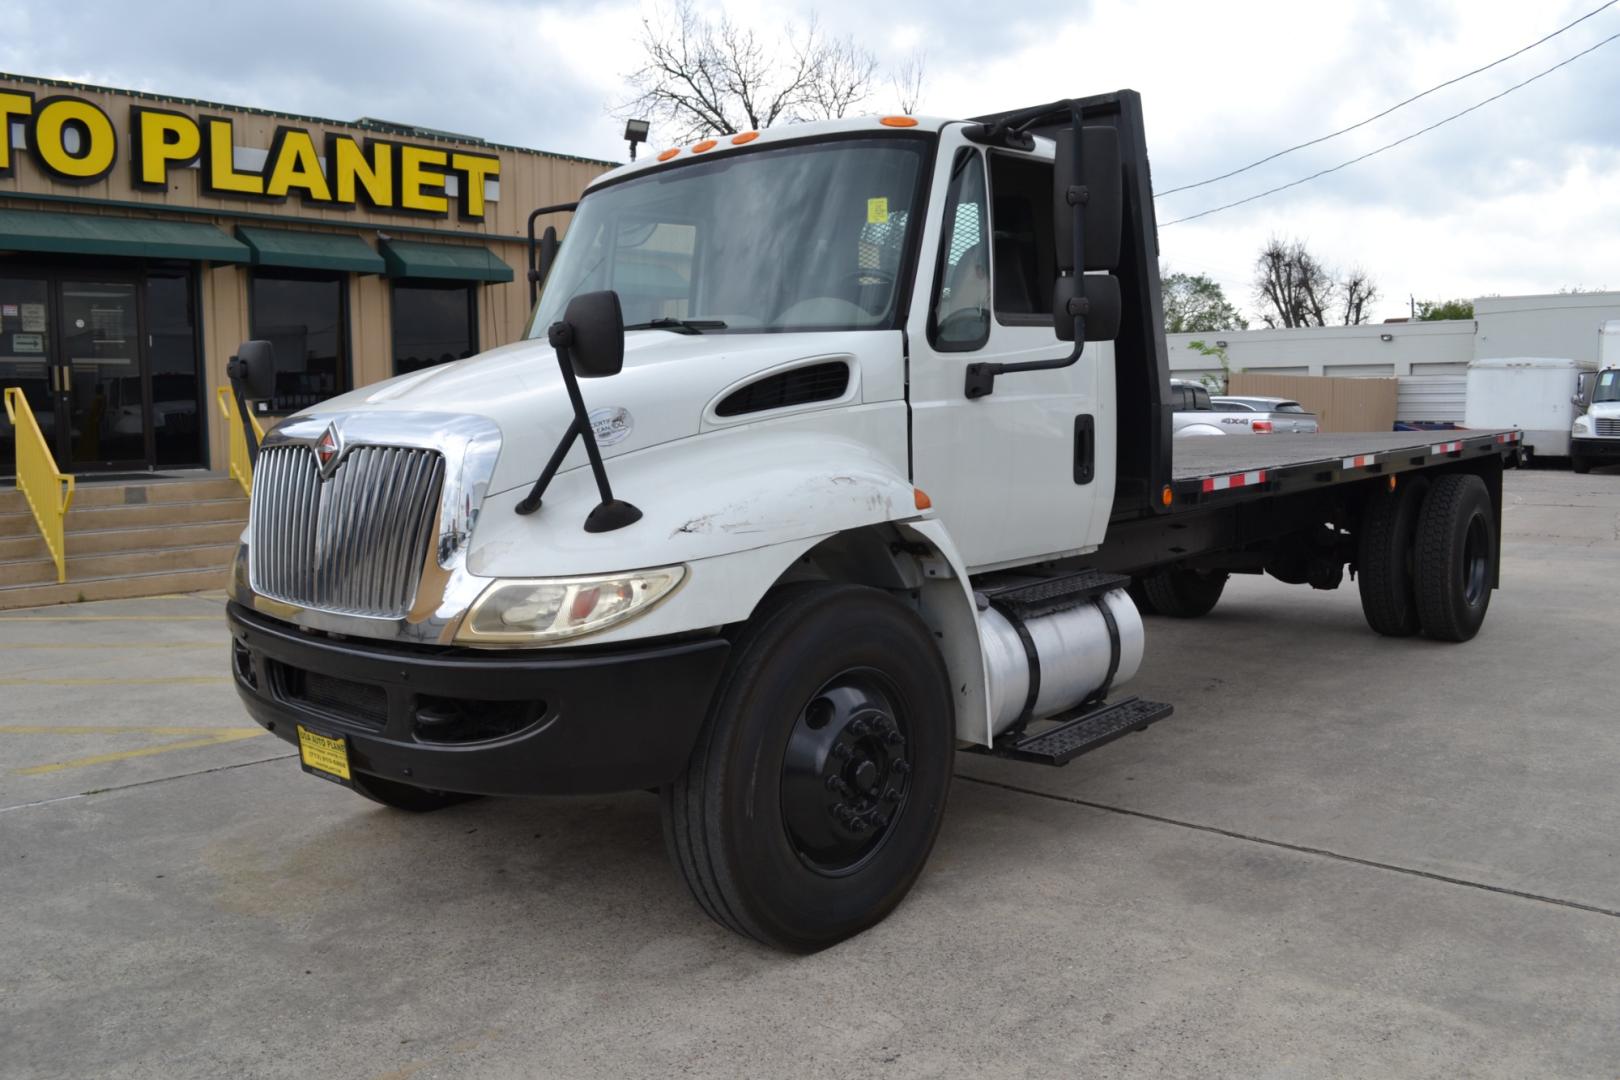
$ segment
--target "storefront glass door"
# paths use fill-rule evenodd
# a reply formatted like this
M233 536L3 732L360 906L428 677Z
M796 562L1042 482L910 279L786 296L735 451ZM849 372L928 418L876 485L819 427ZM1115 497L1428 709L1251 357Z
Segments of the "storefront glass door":
M97 282L66 280L59 282L59 338L56 414L67 422L56 424L57 465L65 471L99 467L145 467L148 463L147 432L149 412L141 369L141 344L136 307L137 291L134 282Z
M123 273L81 273L66 267L41 267L37 274L0 272L0 386L21 386L60 468L70 473L194 467L206 464L204 386L198 361L194 280L184 268L155 267ZM12 474L15 461L15 436L0 412L0 477Z

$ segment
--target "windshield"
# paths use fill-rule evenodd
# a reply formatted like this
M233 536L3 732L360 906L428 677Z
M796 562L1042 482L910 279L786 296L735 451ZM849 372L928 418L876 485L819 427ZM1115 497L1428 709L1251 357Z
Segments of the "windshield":
M926 140L890 137L831 141L736 154L653 173L590 193L581 203L540 299L528 336L541 338L576 294L606 289L618 291L627 329L667 320L688 321L703 332L884 329L894 325L902 263L920 187Z
M1599 375L1591 399L1593 403L1613 402L1620 401L1620 370L1603 370Z

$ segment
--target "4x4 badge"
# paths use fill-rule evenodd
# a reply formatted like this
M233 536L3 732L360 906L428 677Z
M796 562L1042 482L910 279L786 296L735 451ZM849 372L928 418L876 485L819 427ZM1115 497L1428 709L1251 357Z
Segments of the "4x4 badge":
M342 447L335 426L329 425L315 445L315 451L318 461L321 479L325 479L331 475L340 456Z

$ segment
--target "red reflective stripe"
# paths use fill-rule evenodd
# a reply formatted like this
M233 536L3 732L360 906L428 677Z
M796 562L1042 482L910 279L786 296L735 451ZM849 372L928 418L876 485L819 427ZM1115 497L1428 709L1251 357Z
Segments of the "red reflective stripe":
M1231 488L1260 485L1266 481L1268 473L1263 470L1208 478L1203 479L1201 486L1204 493L1209 493L1226 490Z

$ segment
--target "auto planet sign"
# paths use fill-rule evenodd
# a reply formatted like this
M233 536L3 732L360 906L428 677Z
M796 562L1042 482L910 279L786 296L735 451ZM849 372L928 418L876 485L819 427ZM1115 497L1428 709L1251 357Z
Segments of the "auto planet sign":
M462 220L483 220L486 208L486 181L499 181L499 157L441 147L326 132L322 146L309 129L293 125L279 125L260 169L243 169L236 163L232 119L133 105L122 140L111 118L95 102L63 94L40 99L26 91L0 90L0 176L11 176L20 148L12 146L13 123L24 123L26 151L58 182L88 184L106 178L124 153L136 188L167 192L171 170L197 167L203 193L218 197L281 201L295 194L306 204L342 208L362 205L374 210L448 217L452 200Z

